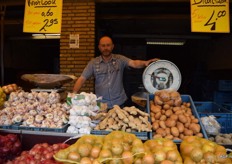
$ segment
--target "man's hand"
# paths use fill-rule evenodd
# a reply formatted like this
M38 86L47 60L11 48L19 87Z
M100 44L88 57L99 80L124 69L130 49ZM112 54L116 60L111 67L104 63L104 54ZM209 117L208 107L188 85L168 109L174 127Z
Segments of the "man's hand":
M157 58L152 58L154 59L147 60L145 64L145 66L148 66L150 63L155 62L161 59Z

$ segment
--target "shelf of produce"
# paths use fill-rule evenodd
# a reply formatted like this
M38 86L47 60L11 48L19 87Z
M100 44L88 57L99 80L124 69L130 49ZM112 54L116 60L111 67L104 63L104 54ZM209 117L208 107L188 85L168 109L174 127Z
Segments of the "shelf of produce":
M53 144L58 143L62 143L69 139L69 138L73 137L78 134L72 133L68 133L50 132L33 131L25 130L20 130L4 129L0 129L0 135L2 135L12 133L17 134L20 136L22 144L22 149L24 150L28 150L32 148L35 144L40 143L47 142L45 143ZM74 140L70 140L66 143L70 144L74 144L72 143L76 142L76 139L72 139Z

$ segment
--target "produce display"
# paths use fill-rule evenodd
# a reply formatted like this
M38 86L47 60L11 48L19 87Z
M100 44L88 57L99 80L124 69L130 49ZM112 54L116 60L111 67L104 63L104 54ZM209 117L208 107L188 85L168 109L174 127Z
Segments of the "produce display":
M2 163L6 162L6 161L14 158L21 153L21 143L17 135L15 134L8 134L6 135L0 135L0 163Z
M105 130L109 131L116 130L120 130L128 132L147 132L151 131L151 124L149 120L150 115L148 113L144 112L133 106L131 107L124 107L122 110L118 105L114 105L113 109L112 109L108 112L106 116L95 128L95 130Z
M47 143L39 143L35 145L34 146L31 150L27 151L23 151L20 155L13 160L9 160L5 163L8 164L46 164L61 164L61 163L55 160L54 161L53 155L62 149L64 149L68 147L69 146L68 144L60 143L55 144L51 145Z
M17 85L18 84L12 83L14 84L10 84L2 86L2 88L5 94L10 94L11 92L15 92L21 89L22 88Z
M183 159L184 164L196 164L194 163L201 164L226 164L230 164L232 163L231 156L230 154L227 154L227 150L224 147L206 139L195 136L188 136L184 138L180 145L180 152Z
M96 116L100 111L100 107L97 104L97 97L95 94L91 93L82 92L79 94L68 94L68 98L70 98L70 102L69 103L71 107L70 111L69 112L69 120L68 122L70 126L68 128L66 132L69 133L89 134L90 134L91 130L92 130L93 126L95 126L92 122L92 117Z
M182 163L182 159L175 144L172 140L166 139L149 140L144 143L138 138L133 134L125 132L119 131L114 131L109 134L105 136L86 135L77 140L74 144L65 149L61 150L55 154L54 158L58 161L66 163L77 163L75 164L83 163L90 164L109 163L109 164L113 163L128 164L137 163L152 164L156 163L159 164L167 162L175 163L177 164Z
M212 136L209 137L209 140L217 143L218 144L227 144L232 145L232 133L226 134L228 133L223 134L225 133L219 133L218 135Z
M201 133L201 129L198 118L195 117L192 113L192 111L190 107L192 105L188 102L183 102L179 93L176 91L161 90L156 92L153 100L150 100L150 112L152 125L152 129L154 132L153 138L159 138L161 137L176 140L180 140L184 139L185 136L196 136L203 137L203 134Z
M68 120L68 114L70 107L65 103L60 103L60 95L56 92L46 93L48 92L25 92L22 90L10 93L8 100L4 102L4 108L0 112L0 125L5 125L20 124L20 126L33 127L59 128L63 127L64 124L67 124Z
M182 164L182 158L178 150L177 146L172 140L164 138L154 138L156 139L148 140L144 143L144 148L145 146L146 154L143 156L152 156L149 158L153 160L150 161L146 161L145 163L152 163L173 164ZM154 157L154 161L153 159Z
M0 110L2 108L6 99L6 95L1 87L0 88Z

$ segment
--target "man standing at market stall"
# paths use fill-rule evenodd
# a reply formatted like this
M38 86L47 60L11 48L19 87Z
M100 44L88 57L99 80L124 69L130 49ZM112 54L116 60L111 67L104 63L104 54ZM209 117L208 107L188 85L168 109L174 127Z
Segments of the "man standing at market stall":
M109 110L114 105L118 105L122 107L126 100L127 100L127 96L124 89L123 84L123 73L125 68L143 68L147 66L152 62L159 60L156 58L145 61L146 60L133 60L129 58L119 54L114 54L112 53L114 46L112 39L108 36L104 36L100 38L98 47L101 53L101 55L91 60L85 68L81 75L77 80L73 88L73 93L77 93L83 85L87 79L93 76L95 79L95 93L98 97L102 96L102 102L107 104Z

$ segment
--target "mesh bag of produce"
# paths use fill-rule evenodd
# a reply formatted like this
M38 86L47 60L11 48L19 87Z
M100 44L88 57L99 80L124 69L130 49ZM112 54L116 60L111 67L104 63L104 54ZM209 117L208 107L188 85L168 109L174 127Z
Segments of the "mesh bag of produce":
M231 157L227 152L226 148L211 141L206 139L195 136L188 136L184 138L180 145L180 152L184 162L184 164L190 164L192 163L203 164L207 163L212 164L216 164L214 163L220 164L224 163L227 164L231 164L232 162Z
M85 135L80 138L73 144L68 147L68 148L61 150L54 155L55 159L60 162L69 164L74 163L78 164L81 163L96 163L94 164L103 163L124 163L126 164L135 163L139 161L142 162L144 154L146 154L143 142L138 138L134 134L121 131L114 131L105 136Z
M146 149L146 154L143 158L145 163L156 163L158 164L162 162L163 163L169 163L182 164L182 158L178 150L177 146L172 140L164 138L154 138L156 139L148 140L144 143L145 151Z

